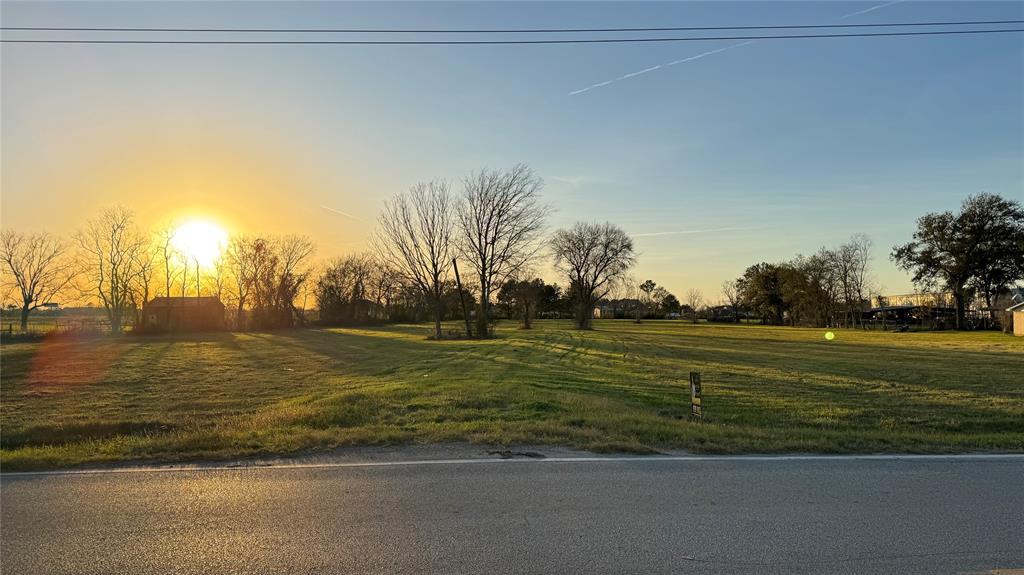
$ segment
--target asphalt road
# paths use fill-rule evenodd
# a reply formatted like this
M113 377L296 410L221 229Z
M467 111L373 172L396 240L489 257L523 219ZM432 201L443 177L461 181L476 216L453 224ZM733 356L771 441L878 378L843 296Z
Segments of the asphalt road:
M764 573L974 573L1024 568L1024 457L953 459L773 459L731 458L676 460L454 462L404 465L282 467L43 475L3 474L0 565L4 574L93 573Z

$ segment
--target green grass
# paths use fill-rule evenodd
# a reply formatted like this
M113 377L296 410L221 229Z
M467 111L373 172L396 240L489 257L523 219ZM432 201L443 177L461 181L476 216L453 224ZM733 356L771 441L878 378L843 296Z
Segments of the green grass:
M891 333L838 330L835 341L825 341L824 330L649 321L642 324L605 320L590 332L576 332L564 321L538 321L534 330L517 330L510 321L499 326L497 339L485 341L427 341L427 327L415 326L179 336L64 339L4 344L2 354L0 462L5 470L54 468L113 461L163 461L289 453L347 445L447 441L560 444L600 451L648 452L676 448L712 453L761 452L939 452L1024 451L1024 340L997 333ZM689 423L688 370L703 373L705 423Z

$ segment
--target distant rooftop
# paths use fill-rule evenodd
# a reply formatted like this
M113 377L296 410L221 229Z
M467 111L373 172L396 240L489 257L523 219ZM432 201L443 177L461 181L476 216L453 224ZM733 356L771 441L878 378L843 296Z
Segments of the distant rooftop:
M146 304L146 307L199 307L216 304L217 305L222 305L218 297L211 296L204 296L200 297L156 297Z

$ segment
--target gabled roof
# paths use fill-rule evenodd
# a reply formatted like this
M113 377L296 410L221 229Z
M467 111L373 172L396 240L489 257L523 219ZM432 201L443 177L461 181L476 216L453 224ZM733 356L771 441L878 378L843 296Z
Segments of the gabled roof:
M1024 301L1017 303L1006 309L1006 311L1024 311Z

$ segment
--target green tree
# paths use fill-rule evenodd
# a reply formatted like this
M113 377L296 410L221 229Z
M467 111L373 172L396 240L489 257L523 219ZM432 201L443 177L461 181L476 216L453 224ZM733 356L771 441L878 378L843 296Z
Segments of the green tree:
M1004 199L998 195L983 193L968 197L963 203L959 213L949 212L929 213L918 219L912 242L893 247L891 258L901 268L911 273L915 284L926 286L940 285L953 294L956 308L956 328L965 328L965 312L972 287L979 287L990 305L993 296L1006 289L1008 285L1024 276L1024 209L1019 202Z
M539 278L531 280L510 280L504 283L499 291L497 298L499 302L507 306L509 311L508 315L511 319L513 314L518 315L523 329L531 329L533 319L536 315L540 301L545 291L545 282Z
M744 304L752 311L761 317L763 323L774 325L782 325L786 308L786 304L783 294L783 271L779 265L762 262L748 267L743 276L737 280Z

